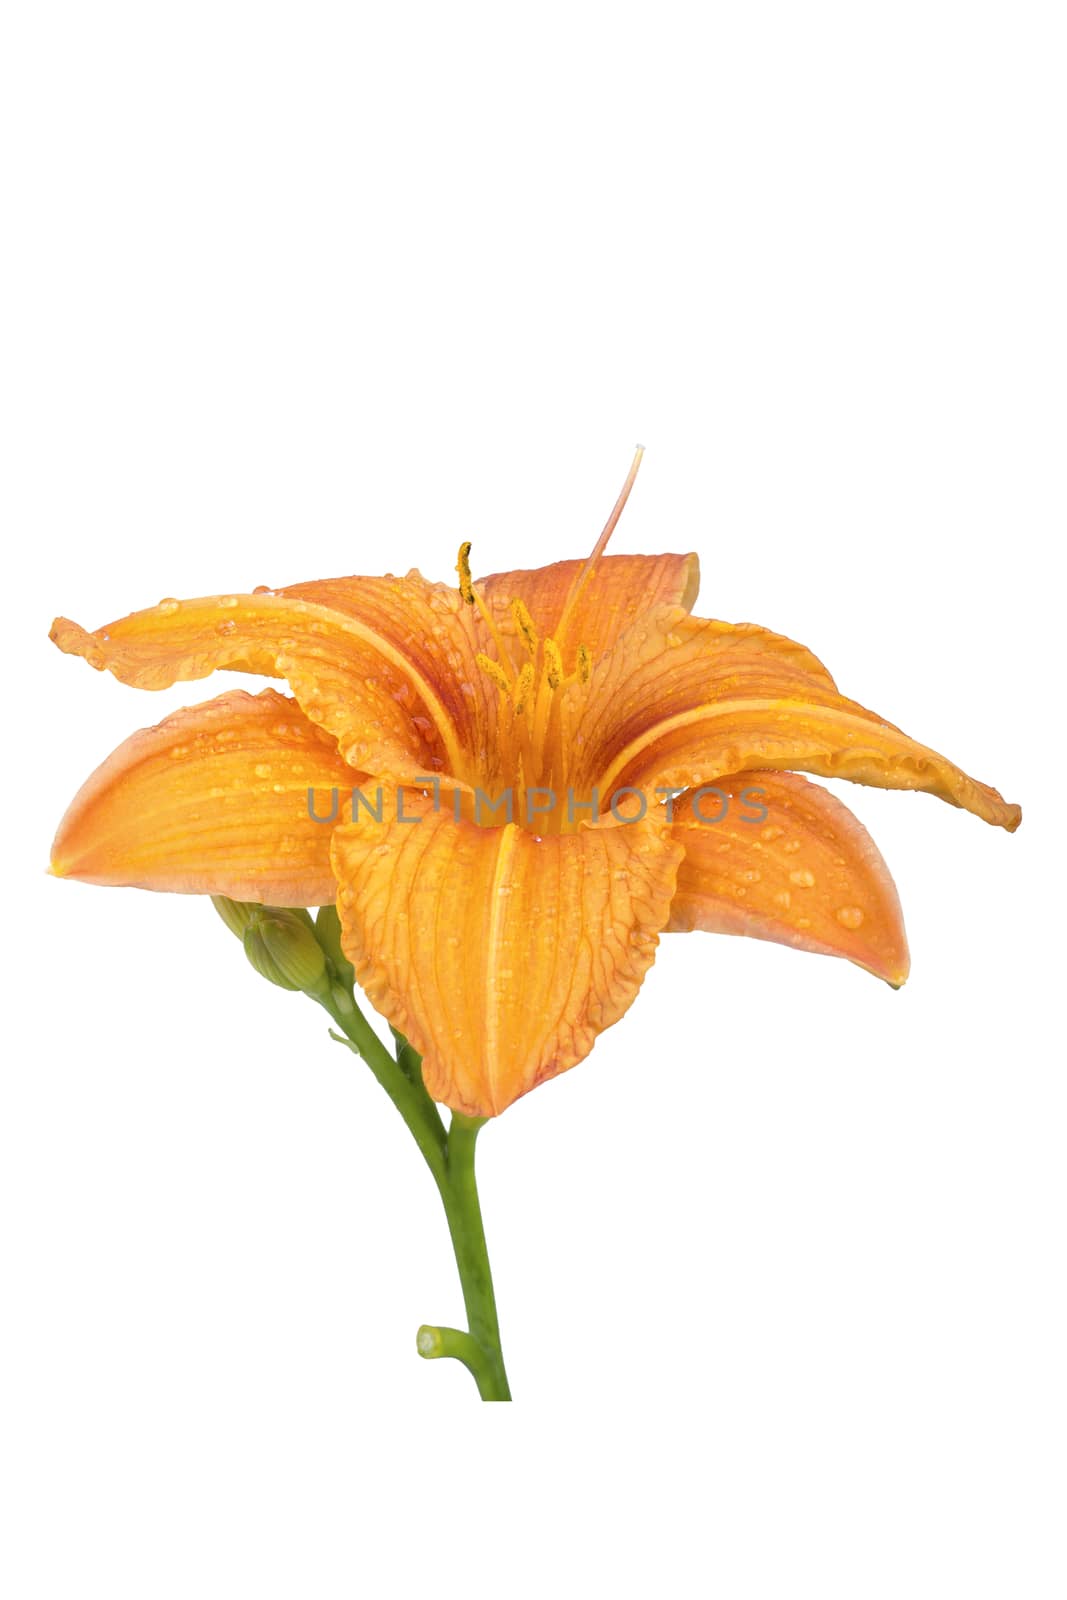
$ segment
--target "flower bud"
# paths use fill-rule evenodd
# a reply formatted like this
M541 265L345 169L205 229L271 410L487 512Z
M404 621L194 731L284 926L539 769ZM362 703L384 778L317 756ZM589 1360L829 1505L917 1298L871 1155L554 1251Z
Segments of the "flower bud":
M212 904L229 930L239 938L243 938L246 928L262 913L263 908L260 904L239 902L220 895L211 897Z
M349 989L353 987L355 979L354 969L344 953L342 946L342 930L335 904L330 904L319 908L315 920L315 930L317 938L328 956L340 983Z
M260 908L260 915L246 926L243 937L246 955L254 968L269 981L285 989L304 992L318 999L329 992L330 982L326 957L314 934L306 912Z

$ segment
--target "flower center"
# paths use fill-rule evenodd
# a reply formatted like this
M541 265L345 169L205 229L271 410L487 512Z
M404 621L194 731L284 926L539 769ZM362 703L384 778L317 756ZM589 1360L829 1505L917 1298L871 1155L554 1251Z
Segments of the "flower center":
M495 658L481 651L476 657L478 665L501 694L503 767L516 778L518 810L525 815L527 791L545 789L565 782L565 745L560 724L560 692L573 683L588 683L592 669L592 652L580 642L568 668L559 640L551 635L542 636L522 598L513 598L507 603L523 659L515 660L485 599L472 581L469 564L470 544L466 541L460 548L457 564L462 597L478 610L498 653Z
M456 567L462 599L478 610L497 652L495 658L481 651L476 657L478 666L495 685L501 697L501 765L505 772L515 777L515 819L523 823L530 813L528 798L535 789L540 792L534 803L538 832L559 832L573 827L573 805L578 798L567 793L569 740L564 713L564 691L573 684L588 684L593 668L593 653L587 644L579 643L568 663L568 634L577 601L591 579L622 512L640 466L643 448L638 448L625 483L605 527L567 595L554 634L542 636L521 597L507 602L521 651L519 659L514 658L485 599L473 581L470 568L470 541L461 544Z

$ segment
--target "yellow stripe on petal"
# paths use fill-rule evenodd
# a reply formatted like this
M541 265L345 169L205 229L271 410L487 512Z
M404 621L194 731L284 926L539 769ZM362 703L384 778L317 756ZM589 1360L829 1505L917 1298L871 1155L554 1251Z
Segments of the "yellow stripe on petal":
M328 580L283 590L166 601L90 633L63 618L57 619L51 635L60 648L138 688L159 689L224 668L287 679L298 702L310 719L333 735L351 766L402 781L437 771L464 782L472 770L472 752L482 748L495 725L495 711L477 689L476 643L459 594L411 574L407 578Z
M668 931L698 930L750 936L816 953L844 957L899 988L909 973L909 957L899 899L887 866L865 828L842 803L823 789L792 773L749 771L718 780L715 792L687 794L674 804L674 837L685 846Z
M929 748L918 743L871 711L839 694L821 663L793 642L756 628L733 629L667 610L635 629L596 670L577 709L571 737L580 752L572 775L576 788L596 788L606 798L617 785L689 787L750 768L797 770L886 788L928 791L1012 832L1020 822L1021 810Z
M574 835L538 837L517 827L483 828L454 820L448 810L405 797L405 814L420 817L417 823L363 821L336 829L332 848L346 952L370 1001L422 1052L426 1084L434 1097L466 1115L492 1116L539 1083L570 1068L589 1053L598 1034L626 1012L655 956L659 932L666 925L681 851L660 813L629 825L589 827Z
M662 724L651 738L637 741L612 764L601 780L601 793L610 795L617 784L642 786L663 785L678 788L716 782L719 777L753 766L805 772L881 788L928 792L1012 833L1022 820L1020 806L1006 802L998 791L972 778L945 758L857 707L854 711L796 701L754 700L712 703Z
M314 814L327 820L337 791L337 818L351 816L351 791L361 778L339 756L331 740L307 720L295 702L269 689L256 697L238 690L178 712L127 739L84 784L60 824L52 852L52 873L96 884L215 895L276 905L315 906L336 898L330 858L331 822L312 820L307 792L312 789Z

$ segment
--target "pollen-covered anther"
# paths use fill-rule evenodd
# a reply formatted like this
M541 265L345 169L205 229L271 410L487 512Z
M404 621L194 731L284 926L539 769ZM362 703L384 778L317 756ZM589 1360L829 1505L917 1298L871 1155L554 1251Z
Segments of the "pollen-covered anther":
M510 696L511 692L511 685L506 673L499 663L483 653L477 653L476 658L478 666L504 694Z
M555 640L551 638L546 638L544 645L545 674L549 687L554 690L558 688L563 680L564 674L561 653Z
M524 646L531 658L536 657L539 641L539 636L526 604L517 597L510 602L510 610Z
M468 604L475 605L475 597L470 566L471 541L465 541L460 545L455 569L459 577L459 586L462 599Z
M534 668L532 662L527 662L523 666L519 674L514 693L514 708L516 716L520 716L525 713L533 689L535 677Z

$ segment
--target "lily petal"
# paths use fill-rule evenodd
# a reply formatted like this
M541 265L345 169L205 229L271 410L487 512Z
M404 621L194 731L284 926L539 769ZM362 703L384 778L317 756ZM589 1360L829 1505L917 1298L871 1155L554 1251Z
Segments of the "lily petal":
M427 1087L433 1096L466 1115L491 1117L539 1083L570 1068L588 1054L598 1034L626 1012L655 956L659 932L667 923L681 849L661 814L629 825L589 827L573 835L538 838L514 825L485 829L453 818L427 801L405 795L404 806L417 823L362 821L335 829L332 852L346 952L371 1003L421 1051Z
M335 737L346 760L358 770L404 782L438 772L462 779L470 762L464 746L470 727L460 719L462 690L450 671L459 661L465 632L454 623L460 607L435 606L430 585L416 574L406 579L344 580L344 610L304 597L317 587L322 598L342 598L338 586L297 586L292 592L215 596L184 601L168 600L90 633L64 618L56 619L51 636L60 648L138 688L159 689L225 668L287 679L305 715Z
M793 653L801 649L773 635L736 640L722 633L722 626L666 610L634 627L592 676L584 704L571 696L572 739L584 751L574 781L580 787L596 786L603 800L618 786L690 788L752 767L799 770L885 788L928 791L1012 832L1020 824L1021 810L929 748L919 744L869 710L837 693L824 669Z
M339 790L338 816L358 776L341 758L334 745L289 698L268 689L255 697L239 690L170 715L158 725L132 734L87 780L62 819L53 847L51 872L97 884L225 896L275 905L312 906L332 902L336 892L329 856L331 826L310 817L308 789L314 789L316 816L329 817L333 787Z
M718 780L715 793L696 800L692 791L675 803L674 837L686 847L667 931L699 930L750 936L821 954L844 957L899 988L908 975L909 957L899 898L885 862L866 829L835 796L795 774L753 770Z
M594 661L608 651L645 610L664 604L677 605L688 611L695 602L699 587L699 560L695 554L682 555L636 556L617 555L603 556L580 593L567 626L568 660L582 643L587 647ZM522 599L542 637L555 634L568 597L586 563L568 559L539 569L492 574L478 583L498 618L502 632L512 632L508 609L511 599Z
M429 686L431 698L439 707L463 757L462 771L453 756L451 776L489 782L499 777L496 767L500 694L478 666L477 656L485 644L473 620L472 609L463 601L456 586L431 582L414 568L403 577L346 577L291 585L277 591L280 596L312 602L369 627L397 653L415 686Z

